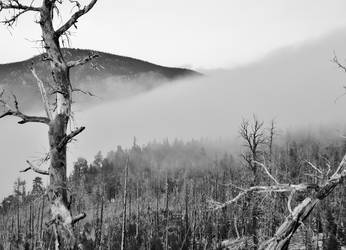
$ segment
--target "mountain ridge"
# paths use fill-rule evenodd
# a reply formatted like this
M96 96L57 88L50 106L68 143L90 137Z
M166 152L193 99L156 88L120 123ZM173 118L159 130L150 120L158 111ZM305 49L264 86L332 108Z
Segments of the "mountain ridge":
M141 92L147 91L162 85L182 78L189 77L200 76L201 74L195 71L183 68L169 67L163 66L142 60L124 56L116 55L109 53L85 49L67 48L63 48L62 52L66 61L77 60L84 58L92 54L96 54L99 56L88 63L71 69L71 82L74 88L82 89L87 91L91 91L99 96L110 95L110 92L114 92L113 96L120 97L127 96ZM30 67L34 66L38 75L45 84L49 92L49 83L54 81L49 70L48 61L43 60L45 54L43 53L22 61L3 64L0 64L0 86L19 96L22 101L31 105L32 100L36 100L38 96L38 90L36 84L36 80L30 71Z
M115 66L123 66L120 64L135 66L134 71L126 71L124 67L118 67L118 71L113 73L118 73L118 75L124 75L124 73L144 73L148 72L153 71L160 74L167 79L172 80L182 77L186 76L199 75L199 73L195 71L184 68L172 67L163 66L146 61L130 57L92 50L85 49L69 48L63 48L62 51L67 61L72 60L77 60L89 55L93 53L99 55L99 57L93 60L92 64L102 63L112 61L119 64ZM42 58L46 53L42 53L25 60L11 63L0 64L0 85L5 78L6 80L6 73L11 74L10 70L18 70L19 67L24 67L25 73L30 73L29 69L32 63L37 64L40 69L41 65L39 64L44 64ZM79 68L84 68L88 67L88 65L84 65ZM108 67L111 65L100 65L103 67ZM76 71L73 68L72 71Z

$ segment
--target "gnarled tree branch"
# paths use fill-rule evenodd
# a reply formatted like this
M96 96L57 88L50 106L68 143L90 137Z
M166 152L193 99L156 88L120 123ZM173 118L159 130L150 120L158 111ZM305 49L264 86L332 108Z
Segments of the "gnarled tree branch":
M77 23L79 18L88 12L93 8L97 1L98 0L91 0L91 2L83 8L74 13L68 21L57 30L56 29L55 36L58 38L66 32L69 28Z
M19 0L8 0L6 1L0 1L0 11L4 9L15 10L22 10L33 11L37 11L37 12L41 11L41 9L40 7L36 7L31 4L33 4L33 0L30 5L21 4Z
M19 0L8 0L6 1L0 1L0 12L4 10L11 10L13 11L12 16L9 17L9 18L2 21L0 21L6 25L11 26L16 22L19 17L27 12L31 11L38 12L42 9L41 8L33 6L33 0L30 5L21 4Z
M22 113L19 109L19 107L17 99L15 95L13 95L14 100L14 104L15 108L12 108L6 101L2 99L4 92L3 90L0 94L0 105L2 105L7 111L0 115L0 119L7 116L13 116L21 118L22 120L17 123L22 124L24 124L30 122L35 122L40 123L49 124L50 120L50 119L46 117L34 116L29 116Z

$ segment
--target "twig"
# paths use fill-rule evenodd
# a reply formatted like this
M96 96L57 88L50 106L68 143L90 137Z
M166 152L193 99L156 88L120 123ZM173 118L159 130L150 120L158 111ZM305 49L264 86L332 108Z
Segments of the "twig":
M313 169L317 171L321 174L323 175L323 172L318 168L310 162L306 160L305 159L306 164L307 162L309 166L310 165Z

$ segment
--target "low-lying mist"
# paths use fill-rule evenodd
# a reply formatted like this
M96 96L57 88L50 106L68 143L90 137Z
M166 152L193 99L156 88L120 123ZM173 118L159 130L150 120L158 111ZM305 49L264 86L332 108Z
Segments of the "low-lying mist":
M335 34L327 39L307 44L299 47L282 49L255 63L233 69L208 71L204 77L188 78L160 86L154 86L144 89L138 84L132 86L121 83L111 85L98 93L101 98L94 101L95 97L87 97L93 105L88 105L87 101L77 102L74 107L74 118L71 126L86 126L86 129L69 148L69 168L80 155L91 161L99 149L105 153L119 146L129 147L135 135L139 144L144 144L150 141L168 139L172 141L176 138L184 140L207 138L224 146L225 151L239 152L239 139L238 132L240 123L243 118L252 118L253 113L268 126L271 119L275 119L281 136L297 131L302 135L312 133L335 138L344 132L346 97L342 97L335 101L342 94L346 75L330 62L334 48L341 58L346 57L345 35ZM10 190L13 182L25 164L25 160L31 160L39 157L48 151L46 135L47 129L42 125L17 125L14 118L9 118L0 122L1 140L0 148L1 156L1 171L6 174L6 178L0 178L5 189L1 191L1 195L7 194ZM27 179L34 175L24 174L23 178Z
M142 93L149 91L161 86L172 84L172 81L167 79L161 75L154 72L149 72L132 75L131 77L121 76L117 76L106 77L95 84L95 82L80 82L76 88L84 91L84 93L80 91L74 91L74 100L81 110L84 110L96 105L112 100L112 101L116 101L124 99L135 96ZM91 94L94 98L90 98Z
M251 118L254 113L260 119L266 121L268 126L271 119L275 119L279 128L283 131L290 129L305 128L310 130L313 128L317 129L333 124L336 131L338 131L346 119L342 116L345 104L344 98L335 102L336 97L342 93L342 88L338 83L338 78L328 79L318 69L315 76L289 73L285 74L254 70L249 73L239 74L237 70L211 75L193 80L183 80L173 85L161 87L148 93L141 94L131 98L119 101L110 101L76 115L76 125L86 125L87 129L74 149L77 155L92 156L96 149L104 151L114 148L118 145L130 145L134 135L141 144L154 139L161 140L165 138L172 140L176 138L188 140L194 138L224 138L237 139L238 129L242 118Z

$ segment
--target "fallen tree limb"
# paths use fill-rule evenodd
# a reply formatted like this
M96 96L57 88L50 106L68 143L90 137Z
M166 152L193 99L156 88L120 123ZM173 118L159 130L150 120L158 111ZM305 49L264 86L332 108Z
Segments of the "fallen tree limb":
M237 196L236 196L232 199L222 203L213 200L209 200L209 205L211 209L216 210L221 209L225 207L235 203L241 199L239 198L241 198L251 193L258 193L287 192L305 191L310 190L318 190L319 188L317 184L307 183L308 184L304 183L300 184L282 184L267 186L254 186L247 189L243 189L243 191L239 192Z
M275 249L288 249L289 244L292 237L296 231L302 223L310 214L316 205L333 191L337 185L341 183L346 177L346 169L342 171L342 172L332 176L312 197L305 198L302 202L295 207L291 215L287 216L284 223L280 226L273 237L261 244L260 249L274 250Z
M251 193L276 192L290 192L287 205L290 213L285 219L285 220L277 230L274 236L260 244L259 250L287 250L291 240L294 234L306 218L310 215L312 211L319 202L325 198L334 190L336 186L343 182L346 177L346 153L333 175L321 185L313 184L297 184L293 185L287 184L280 184L269 186L256 186L245 189L241 189L242 191L232 199L223 203L212 201L210 203L212 209L216 210L235 203L242 197ZM291 207L291 203L294 193L298 191L305 191L307 190L315 190L312 194L299 203L293 210ZM220 244L225 248L229 248L227 241L224 241ZM275 178L265 171L273 181L277 182ZM265 170L266 169L263 163L259 163L263 165Z

